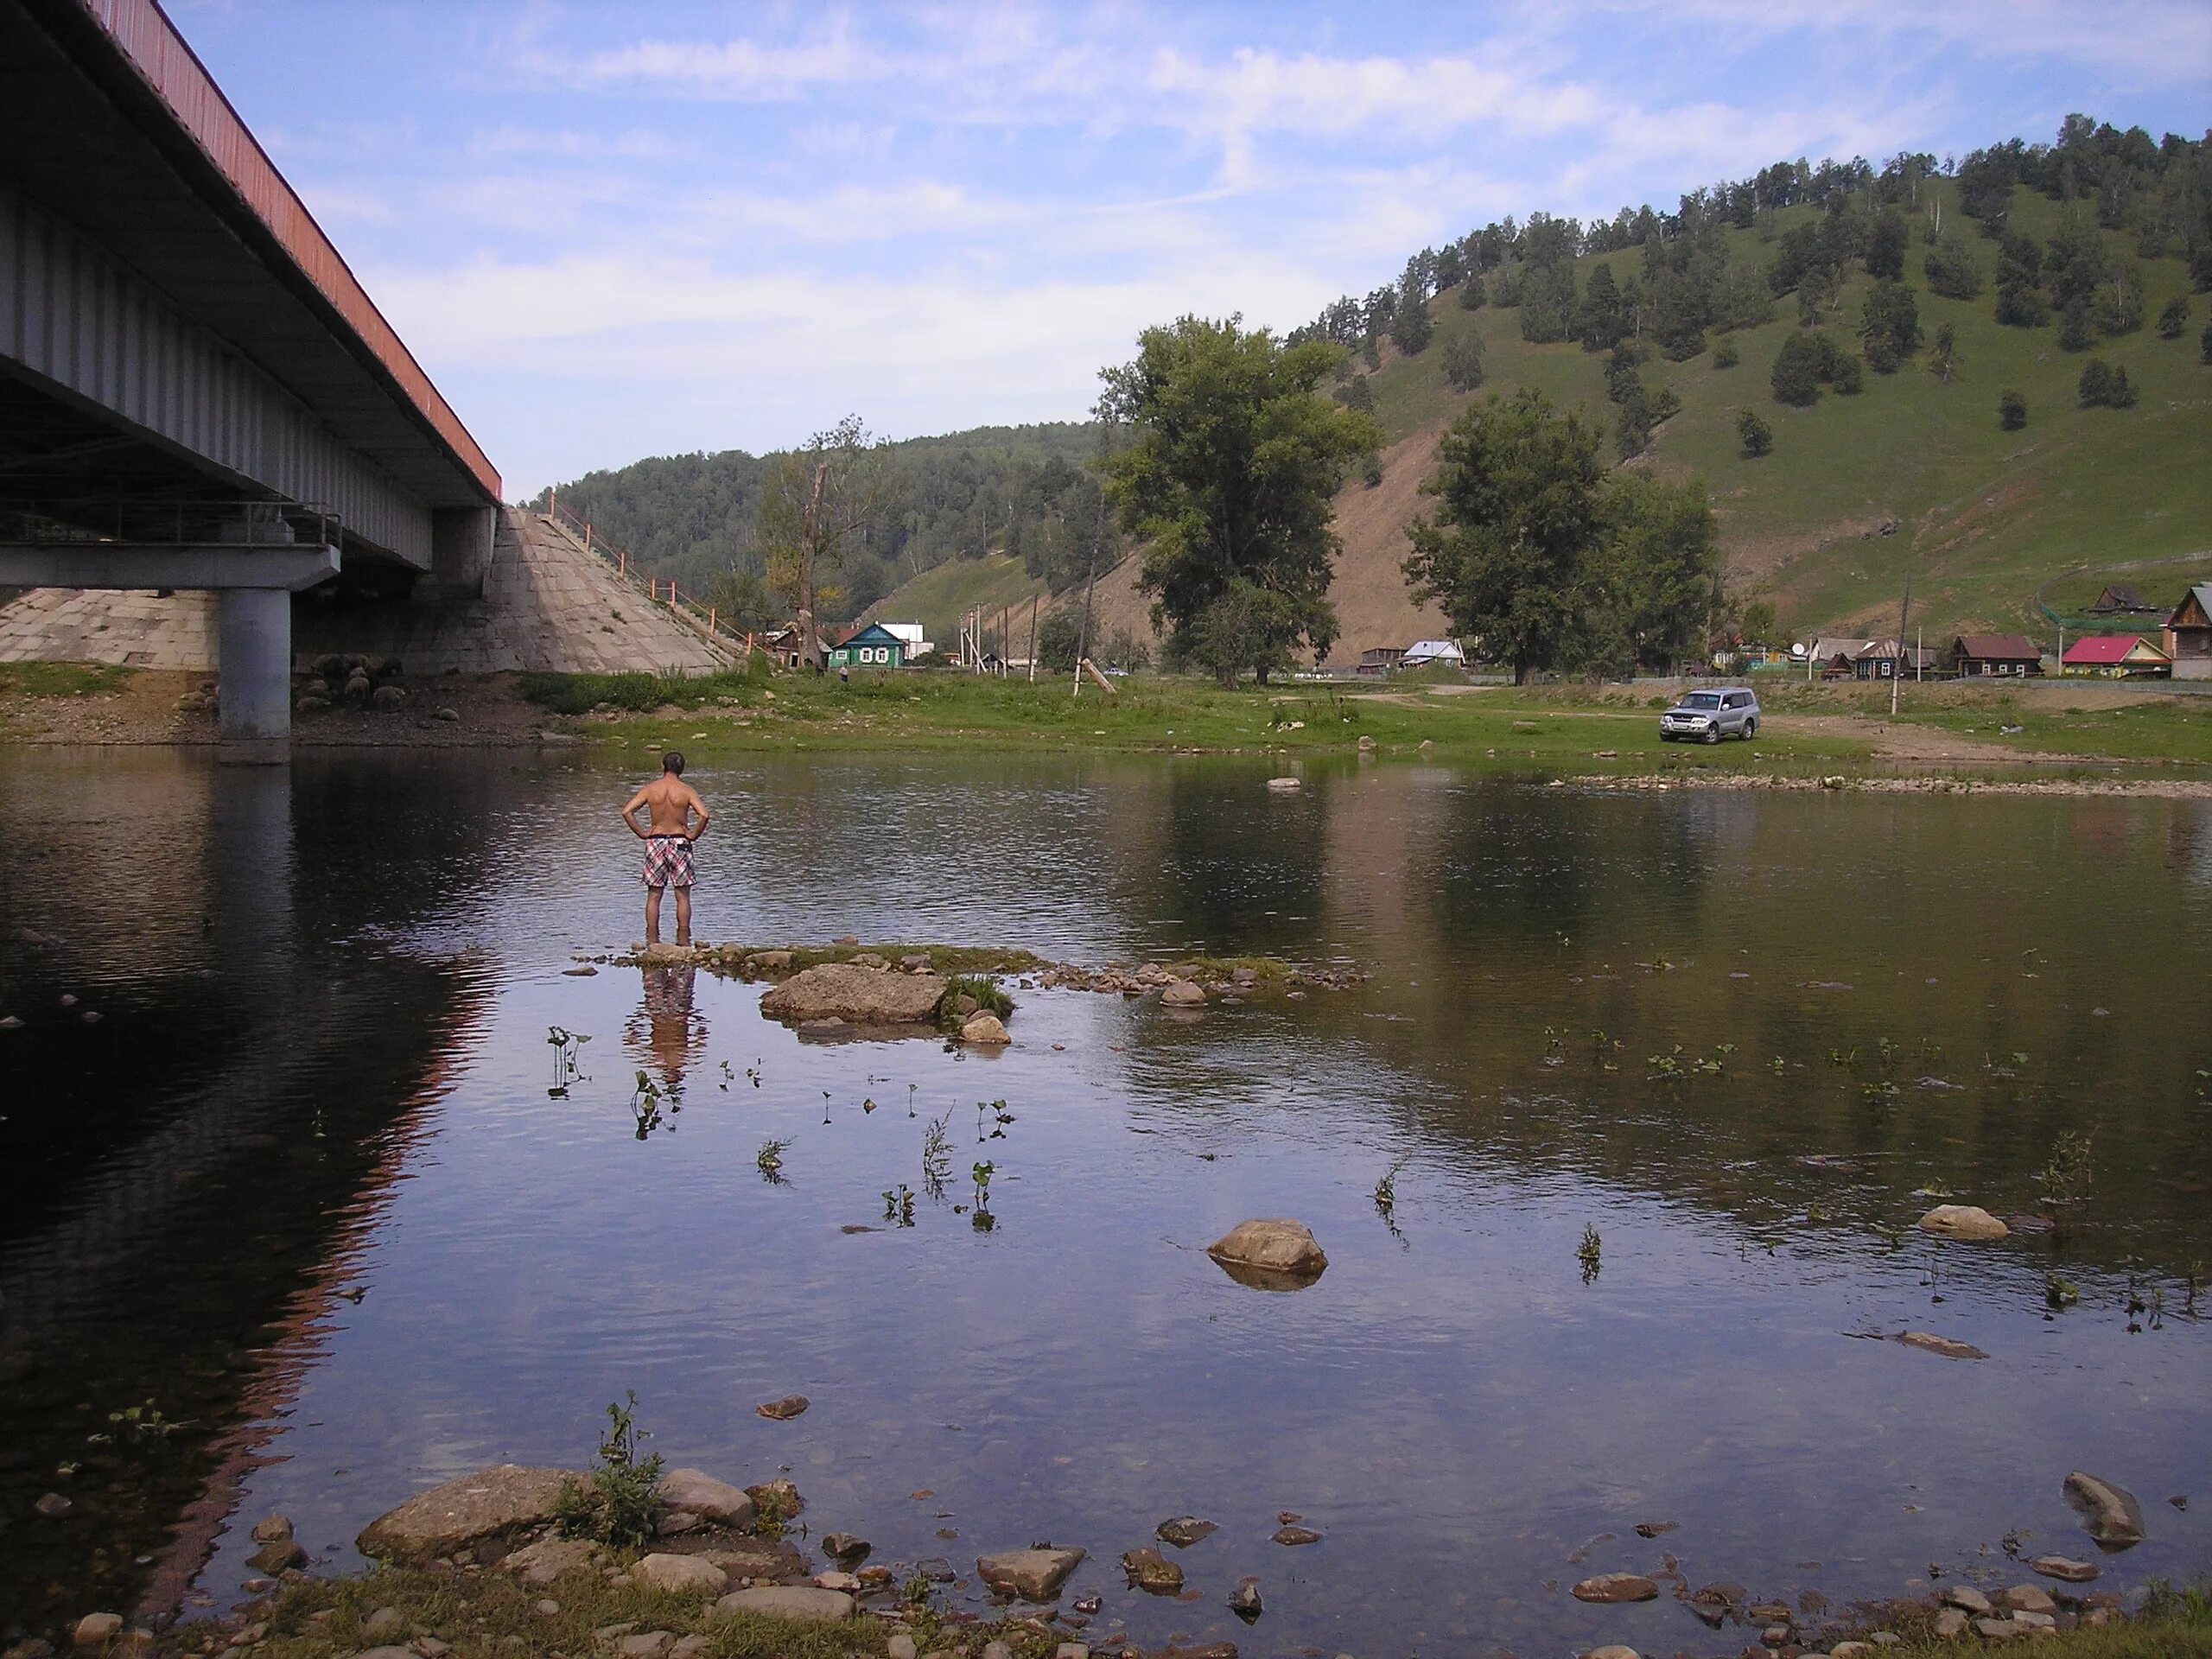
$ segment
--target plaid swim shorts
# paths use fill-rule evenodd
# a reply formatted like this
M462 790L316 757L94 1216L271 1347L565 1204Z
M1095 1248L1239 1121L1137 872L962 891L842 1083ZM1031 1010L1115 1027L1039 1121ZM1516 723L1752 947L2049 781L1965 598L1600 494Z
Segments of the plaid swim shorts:
M644 883L648 888L659 889L671 887L686 890L694 885L693 841L683 836L652 836L646 839L643 877Z

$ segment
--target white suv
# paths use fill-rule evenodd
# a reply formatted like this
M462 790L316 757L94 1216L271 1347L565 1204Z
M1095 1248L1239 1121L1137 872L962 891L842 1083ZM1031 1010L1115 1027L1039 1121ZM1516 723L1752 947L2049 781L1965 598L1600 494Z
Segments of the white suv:
M1757 736L1760 712L1754 692L1745 687L1726 687L1689 692L1661 716L1662 741L1695 740L1713 745L1730 734L1750 740Z

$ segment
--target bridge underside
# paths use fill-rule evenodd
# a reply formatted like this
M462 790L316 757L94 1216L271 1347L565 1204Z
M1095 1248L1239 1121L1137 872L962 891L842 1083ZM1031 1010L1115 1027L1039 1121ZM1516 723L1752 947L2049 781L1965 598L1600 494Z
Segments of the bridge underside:
M221 594L221 732L240 759L280 758L289 733L289 594L329 582L381 600L425 589L462 597L480 592L490 561L499 486L495 473L159 9L145 0L0 0L0 586L211 590Z

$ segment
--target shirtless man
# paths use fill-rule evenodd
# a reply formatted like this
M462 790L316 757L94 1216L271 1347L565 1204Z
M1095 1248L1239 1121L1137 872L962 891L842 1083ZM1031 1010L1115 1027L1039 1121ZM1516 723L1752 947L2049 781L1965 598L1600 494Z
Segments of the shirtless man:
M698 793L681 779L686 763L680 753L672 751L664 755L663 776L634 793L621 812L625 827L645 843L643 880L646 887L645 937L647 944L658 944L660 909L664 889L672 886L677 891L677 944L690 944L691 890L694 880L693 844L708 829L711 816ZM636 816L641 808L647 811L648 827L640 828Z

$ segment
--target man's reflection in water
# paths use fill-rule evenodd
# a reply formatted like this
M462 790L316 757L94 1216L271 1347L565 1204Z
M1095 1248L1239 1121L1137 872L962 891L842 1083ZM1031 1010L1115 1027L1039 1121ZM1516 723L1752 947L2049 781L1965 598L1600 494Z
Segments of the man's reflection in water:
M695 966L642 967L642 1003L624 1028L626 1051L641 1065L638 1097L632 1104L639 1116L640 1139L660 1123L660 1112L680 1110L686 1071L704 1060L708 1022L694 1007Z

